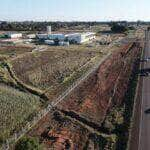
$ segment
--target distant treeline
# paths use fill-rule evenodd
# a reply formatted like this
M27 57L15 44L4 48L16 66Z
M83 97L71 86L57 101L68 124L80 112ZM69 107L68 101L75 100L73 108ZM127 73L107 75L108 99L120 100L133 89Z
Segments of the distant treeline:
M2 21L4 22L0 22L0 30L13 31L46 31L46 27L48 26L52 26L52 30L55 31L60 29L61 28L68 28L77 26L81 25L88 26L92 26L100 24L104 24L106 23L92 22L31 22L33 21L29 22L28 21L24 22L6 22Z
M60 29L61 28L68 28L77 26L82 25L89 27L92 26L97 25L110 24L113 22L36 22L32 21L16 22L12 22L0 21L0 30L9 31L46 31L46 27L50 25L51 27L52 25L52 30L55 31ZM140 22L142 21L134 22L130 22L122 21L118 23L126 23L130 25L133 25L138 24L136 25L145 24L149 24L149 22Z

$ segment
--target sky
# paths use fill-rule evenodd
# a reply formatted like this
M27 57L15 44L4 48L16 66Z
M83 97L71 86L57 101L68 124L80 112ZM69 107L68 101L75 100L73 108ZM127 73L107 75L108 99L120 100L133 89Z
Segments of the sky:
M0 20L13 21L32 21L30 20L37 21L109 21L116 20L116 21L120 20L137 21L137 20L150 21L150 0L1 0L0 5Z

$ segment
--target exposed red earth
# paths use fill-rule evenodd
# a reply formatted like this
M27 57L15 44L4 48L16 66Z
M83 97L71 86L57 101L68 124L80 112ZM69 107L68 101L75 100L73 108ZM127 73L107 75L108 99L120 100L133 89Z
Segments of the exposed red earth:
M117 51L108 59L101 65L98 71L94 74L85 82L81 85L68 97L61 103L59 104L57 108L61 110L70 111L78 114L90 121L94 122L100 126L100 125L105 117L106 113L108 109L111 105L111 99L114 95L114 88L118 89L115 95L118 98L116 98L114 103L121 103L122 100L127 87L129 75L131 64L129 66L129 58L131 57L133 58L136 53L136 51L129 52L129 54L126 54L129 46L125 46ZM127 56L128 60L125 60Z

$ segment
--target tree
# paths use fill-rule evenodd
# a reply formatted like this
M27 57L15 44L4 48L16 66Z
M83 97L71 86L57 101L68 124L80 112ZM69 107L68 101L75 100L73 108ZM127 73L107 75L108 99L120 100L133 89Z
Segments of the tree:
M15 150L41 150L41 147L38 140L35 138L27 137L22 138L17 144L16 143Z
M128 28L125 24L121 24L120 22L120 24L116 22L112 22L114 23L111 23L111 28L112 32L117 33L123 33L127 31L128 29Z

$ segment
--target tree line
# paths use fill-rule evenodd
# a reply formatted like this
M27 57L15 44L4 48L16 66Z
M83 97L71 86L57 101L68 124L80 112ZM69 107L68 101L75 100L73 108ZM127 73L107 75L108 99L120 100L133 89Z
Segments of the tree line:
M31 21L19 22L9 22L3 21L1 22L0 23L0 30L9 31L46 31L46 27L48 26L52 26L52 30L55 31L60 29L61 28L68 28L77 26L81 25L88 26L92 26L101 24L105 24L104 23L96 22L35 22Z

